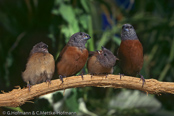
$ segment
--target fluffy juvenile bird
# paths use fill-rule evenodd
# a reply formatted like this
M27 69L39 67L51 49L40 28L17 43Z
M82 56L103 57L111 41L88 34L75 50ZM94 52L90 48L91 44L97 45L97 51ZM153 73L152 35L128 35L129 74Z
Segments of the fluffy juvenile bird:
M65 77L74 75L80 71L84 66L87 60L88 56L88 51L85 46L85 45L88 39L90 39L90 36L87 34L83 32L80 32L73 34L70 38L69 42L67 44L63 49L60 54L57 61L57 72L63 84L63 78Z
M48 45L42 42L41 42L39 43L38 43L34 46L33 47L30 53L30 55L28 61L26 65L26 69L22 74L23 79L27 84L28 89L29 87L29 92L30 90L30 84L32 85L44 82L46 81L50 83L50 81L52 77L55 70L55 63L54 58L48 51Z
M143 49L142 45L139 40L137 36L133 26L129 24L125 24L122 26L121 39L121 43L118 52L118 56L120 64L120 66L123 72L123 74L131 76L136 76L138 74L140 75L143 82L142 87L144 86L145 80L143 76L139 73L142 68L143 64ZM121 79L121 74L120 77Z
M116 58L117 57L113 55L113 53L104 47L102 47L102 50L94 52L90 52L90 56L91 55L88 60L87 65L88 73L90 73L92 75L107 74L105 75L113 73L113 68L116 62L116 60L119 60Z

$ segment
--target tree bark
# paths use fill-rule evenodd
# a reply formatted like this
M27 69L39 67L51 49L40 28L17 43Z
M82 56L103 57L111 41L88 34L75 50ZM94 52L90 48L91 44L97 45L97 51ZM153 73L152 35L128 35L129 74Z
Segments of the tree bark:
M56 91L60 90L64 90L68 88L86 87L87 86L101 87L120 88L136 89L142 91L147 92L145 93L156 94L167 93L174 94L174 83L168 82L160 82L154 79L146 79L146 81L143 87L142 86L142 81L140 81L140 78L125 76L120 79L120 75L108 75L106 78L106 75L94 76L91 79L91 75L84 75L83 81L81 77L82 76L75 76L64 78L64 83L62 83L60 79L52 80L50 85L47 85L49 84L44 82L44 83L33 85L30 90L29 92L28 89L29 88L22 88L21 90L20 85L18 89L14 89L11 91L7 93L0 94L0 106L6 106L15 107L23 105L26 102L39 96Z

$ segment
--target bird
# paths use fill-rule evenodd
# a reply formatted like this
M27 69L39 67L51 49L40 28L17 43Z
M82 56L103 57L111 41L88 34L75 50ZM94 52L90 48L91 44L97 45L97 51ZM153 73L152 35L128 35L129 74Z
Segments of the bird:
M57 71L58 75L62 82L63 84L63 78L77 74L85 65L89 55L88 51L85 46L87 40L91 38L87 33L82 32L78 32L74 34L70 37L70 38L68 42L61 52L60 53L57 60ZM83 76L82 74L82 78L83 80Z
M137 76L137 74L141 76L140 82L142 79L142 87L144 86L145 80L143 76L140 73L141 70L143 65L143 47L141 43L138 38L138 37L134 28L131 24L124 24L122 27L121 38L121 42L120 46L118 50L118 56L121 69L124 76L124 74L130 76ZM120 74L120 80L122 75L122 74Z
M89 58L87 62L87 65L88 73L90 73L92 78L92 75L95 75L106 74L106 78L108 74L112 74L113 72L113 67L114 67L116 63L116 59L117 60L119 59L115 56L114 55L111 51L102 46L100 51L98 50L94 52L90 52Z
M51 83L50 79L51 80L55 70L55 61L53 55L51 55L48 51L48 45L42 42L40 42L33 46L33 47L30 53L28 61L26 65L26 69L25 70L22 74L23 81L24 80L27 84L27 86L30 92L30 88L32 84L33 85L44 82L49 82L50 85Z

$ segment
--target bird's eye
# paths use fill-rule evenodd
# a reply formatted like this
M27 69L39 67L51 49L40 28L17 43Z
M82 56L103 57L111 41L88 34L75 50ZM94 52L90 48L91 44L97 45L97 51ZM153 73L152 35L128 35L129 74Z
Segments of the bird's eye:
M106 56L106 54L103 55Z
M48 48L48 45L44 45L43 48Z
M81 35L82 35L81 31L80 34Z
M130 28L133 28L131 25Z

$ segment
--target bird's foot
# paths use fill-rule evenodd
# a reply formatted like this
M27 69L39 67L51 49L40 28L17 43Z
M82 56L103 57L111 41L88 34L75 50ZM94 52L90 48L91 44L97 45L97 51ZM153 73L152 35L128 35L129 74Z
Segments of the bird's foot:
M142 79L143 84L142 85L143 88L145 81L145 80L143 76L143 74L142 76L139 72L138 75L140 75L141 79L140 77L140 82Z
M51 81L52 80L48 79L47 78L46 83L48 83L48 86L51 85Z
M107 79L108 75L106 72L106 77Z
M80 73L82 80L84 80L83 73L82 71L81 74Z
M91 75L91 80L93 76L93 74L89 74Z
M84 79L83 75L85 74L85 69L83 68L80 73L79 76L80 74L83 81Z
M29 93L30 91L31 86L29 82L27 82L27 86Z
M59 75L59 77L63 84L63 81L64 83L63 78L66 76L60 75Z
M122 76L124 77L124 74L119 73L120 77L120 81Z

